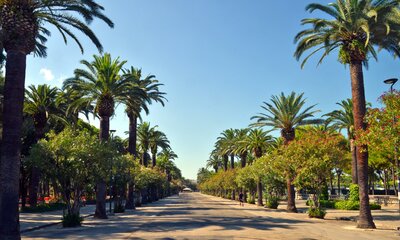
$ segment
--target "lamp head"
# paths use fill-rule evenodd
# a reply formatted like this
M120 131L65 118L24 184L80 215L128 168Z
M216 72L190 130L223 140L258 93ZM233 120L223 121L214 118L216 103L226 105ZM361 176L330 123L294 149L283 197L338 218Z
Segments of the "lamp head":
M112 133L116 132L116 130L109 130L110 133Z
M384 83L387 84L394 84L399 80L396 78L392 78L384 80Z

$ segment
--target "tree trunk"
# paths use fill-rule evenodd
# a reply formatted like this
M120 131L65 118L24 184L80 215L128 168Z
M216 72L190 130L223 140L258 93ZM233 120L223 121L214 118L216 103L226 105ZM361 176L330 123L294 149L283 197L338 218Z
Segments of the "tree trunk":
M257 197L258 197L257 201L257 205L259 206L263 206L263 192L261 180L258 180L257 183Z
M106 185L105 181L99 181L96 186L96 208L94 217L96 218L103 219L107 219L106 208Z
M287 210L288 212L292 212L297 213L297 209L295 203L295 192L294 185L292 183L291 179L287 179L287 195L288 199L287 206Z
M39 185L40 179L40 171L37 167L33 166L31 170L31 174L29 184L29 204L32 208L33 207L37 206L38 192Z
M223 161L224 167L224 171L227 171L228 169L228 155L224 154L226 155L223 155Z
M20 168L21 132L23 117L24 87L25 83L26 61L26 54L20 51L7 50L6 70L3 106L3 122L2 143L0 167L0 239L20 239L20 233L18 203Z
M153 152L152 155L152 167L155 167L156 165L156 152Z
M356 147L357 163L357 168L359 189L360 203L360 208L359 219L357 227L362 228L376 228L372 217L369 203L368 188L368 150L366 145L362 145ZM364 89L364 85L362 65L361 61L353 61L350 65L351 80L352 94L353 105L354 127L356 132L366 129L366 125L364 119L366 112L366 105Z
M231 154L230 157L230 168L233 169L234 169L234 162L235 164L234 154Z
M129 183L128 190L128 195L126 204L125 208L128 209L135 209L135 205L134 192L134 185L133 183Z
M340 199L341 191L341 186L340 185L341 181L340 180L341 174L337 174L339 175L336 177L338 177L337 182L338 180L338 194L337 194Z
M247 157L247 152L244 152L241 156L241 166L243 169L246 165Z
M354 143L354 139L350 139L350 145L352 160L352 167L351 171L352 177L352 183L354 184L358 184L358 180L357 165L357 148L355 144Z
M385 195L388 195L388 187L387 180L388 178L387 177L388 173L387 175L387 170L384 170L384 185Z
M103 219L107 219L106 208L106 184L104 179L99 179L96 185L96 208L94 217L96 218ZM110 133L109 132L109 116L100 116L100 131L99 136L101 141L107 141L109 138Z
M136 147L137 137L137 117L132 114L128 114L129 122L129 135L128 148L128 152L136 157L137 157Z

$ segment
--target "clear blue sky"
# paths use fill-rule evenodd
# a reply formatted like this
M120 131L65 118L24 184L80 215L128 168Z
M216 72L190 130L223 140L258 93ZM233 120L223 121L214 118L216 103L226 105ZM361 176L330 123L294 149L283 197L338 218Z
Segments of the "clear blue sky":
M215 141L218 136L224 129L247 127L250 122L250 118L261 110L260 106L263 101L268 101L271 96L283 92L304 92L308 104L318 104L317 108L321 110L321 115L336 108L335 103L350 96L349 70L337 62L337 52L330 55L323 64L317 67L315 57L301 71L300 64L293 57L295 46L293 39L296 33L304 28L299 24L301 19L317 15L311 15L304 10L307 4L313 2L331 2L300 0L295 1L237 0L120 0L116 1L103 0L99 1L106 9L106 14L115 22L115 29L109 29L100 21L93 22L92 27L102 41L105 51L128 61L127 66L141 67L145 74L154 74L165 86L161 89L166 92L169 101L164 108L157 105L152 106L150 115L144 117L144 121L149 121L167 134L173 149L180 157L175 161L185 177L194 179L199 168L204 166ZM63 79L72 76L73 70L78 67L81 59L90 60L97 51L86 38L81 37L86 49L84 56L71 40L65 47L57 31L54 31L48 43L48 57L44 59L29 57L28 62L26 85L45 83L60 86ZM388 87L381 81L390 77L399 77L399 61L381 51L378 64L371 59L369 69L365 71L366 96L368 101L376 105L377 99ZM111 129L116 129L118 135L125 137L124 133L128 128L128 120L123 111L123 107L119 106L116 114L111 122Z

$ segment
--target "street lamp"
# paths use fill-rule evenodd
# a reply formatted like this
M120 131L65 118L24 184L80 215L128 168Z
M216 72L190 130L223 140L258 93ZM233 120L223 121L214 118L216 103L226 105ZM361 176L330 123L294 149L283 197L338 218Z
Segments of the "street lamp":
M109 171L110 175L109 194L109 210L111 216L112 214L112 203L111 199L112 193L112 159L110 159L110 164L109 168L110 167ZM109 130L110 134L110 140L113 140L114 132L115 134L116 130Z
M400 188L400 184L399 169L398 171L399 166L397 154L398 150L397 147L397 143L395 142L394 150L395 168L396 172L397 172L396 176L398 184L397 192L398 196L399 204L399 215L400 213L400 194L399 192ZM390 84L390 93L393 94L393 88L394 84L399 80L396 78L385 79L384 82L386 84ZM394 116L393 117L393 125L394 125L396 120Z

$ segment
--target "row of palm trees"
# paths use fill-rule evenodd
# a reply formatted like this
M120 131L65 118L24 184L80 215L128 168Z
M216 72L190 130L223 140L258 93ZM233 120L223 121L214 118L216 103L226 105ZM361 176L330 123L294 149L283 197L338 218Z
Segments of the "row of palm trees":
M126 112L130 120L129 125L128 152L137 156L137 133L141 140L142 164L147 166L148 149L152 151L153 165L156 166L156 155L159 147L169 149L169 141L164 133L146 123L140 125L139 132L137 128L137 119L141 117L141 111L149 112L148 105L155 101L164 104L165 99L165 93L159 91L160 84L153 74L142 79L141 70L133 67L129 69L122 69L126 61L120 61L119 58L113 59L110 54L99 55L95 55L93 62L80 61L87 69L75 69L75 76L66 80L63 85L63 90L46 85L30 86L26 95L25 112L33 117L37 141L43 138L49 121L53 119L73 124L78 118L78 113L91 113L100 118L100 127L99 138L103 141L108 141L110 134L110 118L114 113L116 104L123 103L126 107ZM36 169L32 169L31 183L31 204L36 205L37 189L39 174ZM105 180L97 183L97 200L105 199ZM104 201L98 201L95 217L106 218Z
M352 177L353 183L357 183L356 178L357 167L355 164L354 123L353 119L352 100L348 99L339 102L340 109L336 110L324 115L327 119L316 119L312 116L319 111L314 110L315 105L305 107L306 100L303 95L293 92L288 95L282 94L271 97L270 102L264 102L262 106L263 112L251 118L257 121L250 124L250 128L240 129L227 129L218 137L213 150L207 162L207 167L214 169L215 173L221 169L228 171L228 161L230 156L230 168L237 166L244 167L252 163L265 154L269 154L273 150L281 145L287 145L296 138L296 129L305 125L312 125L331 131L339 131L346 130L349 143L349 150L352 154ZM295 201L295 193L292 179L288 175L286 181L288 203L287 201L287 210L291 212L297 212ZM263 205L262 199L263 199L261 179L257 183L258 205ZM281 134L278 139L269 134L274 130L279 130ZM268 131L264 131L263 127L273 127ZM235 165L235 157L239 159L239 163ZM235 199L234 190L232 194L232 199Z

